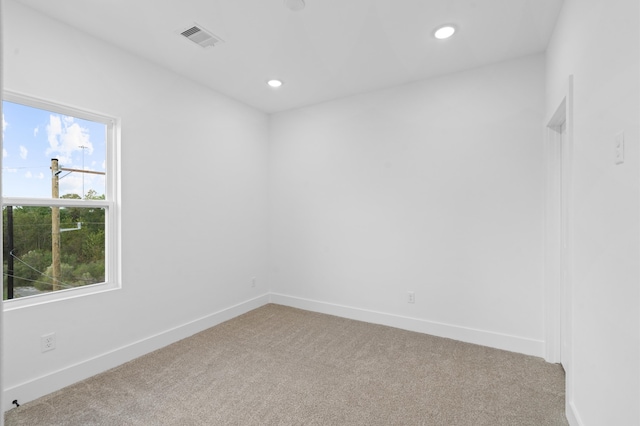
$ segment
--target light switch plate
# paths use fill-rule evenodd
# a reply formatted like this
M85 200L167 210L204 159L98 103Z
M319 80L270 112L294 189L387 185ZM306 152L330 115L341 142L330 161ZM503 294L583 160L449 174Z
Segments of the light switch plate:
M624 132L619 132L615 137L615 164L620 164L624 163Z

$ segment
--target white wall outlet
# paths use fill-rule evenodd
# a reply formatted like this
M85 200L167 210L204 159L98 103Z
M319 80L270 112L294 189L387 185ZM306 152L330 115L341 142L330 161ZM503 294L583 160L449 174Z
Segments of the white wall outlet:
M41 338L41 351L44 352L50 351L56 348L56 337L55 333L49 333L51 334L42 335Z
M615 137L615 163L616 165L624 163L624 132L619 132Z
M408 294L408 303L413 304L415 303L415 293L413 291L409 291Z

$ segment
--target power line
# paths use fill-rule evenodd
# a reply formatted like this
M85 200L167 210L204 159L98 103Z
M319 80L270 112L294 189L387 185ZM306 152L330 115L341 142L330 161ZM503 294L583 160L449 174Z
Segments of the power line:
M48 285L52 285L50 284L52 283L43 281L31 279L23 277L19 277L19 276L6 273L4 273L4 276L11 277L18 279L35 283L45 284ZM61 283L63 284L59 284L59 286L67 288L71 288L75 287L68 284Z
M47 169L50 167L46 166L28 166L14 167L6 166L8 167L3 167L2 170L9 170L28 169Z
M33 270L46 278L48 278L52 280L57 285L69 288L72 288L73 286L60 280L47 275L34 267L25 262L21 259L13 254L13 250L8 254L12 257L25 265L29 268ZM46 283L49 284L53 284L51 283Z

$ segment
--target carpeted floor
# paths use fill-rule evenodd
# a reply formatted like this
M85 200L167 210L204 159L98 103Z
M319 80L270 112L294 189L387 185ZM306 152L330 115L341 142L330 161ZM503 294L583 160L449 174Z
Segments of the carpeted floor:
M537 358L431 336L271 304L57 392L9 411L5 416L7 426L26 425L298 425L510 425L568 425L564 413L564 375L561 367Z

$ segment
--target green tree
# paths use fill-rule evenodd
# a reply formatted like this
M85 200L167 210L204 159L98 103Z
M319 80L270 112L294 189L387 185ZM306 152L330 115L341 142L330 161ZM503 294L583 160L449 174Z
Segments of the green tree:
M14 261L14 274L16 278L14 280L14 287L34 285L35 282L40 281L45 281L42 274L51 264L52 260L51 251L49 251L39 249L35 250L32 250Z
M105 208L65 207L60 209L60 228L70 230L61 233L61 279L64 289L68 286L77 286L103 282L105 277ZM51 245L52 220L51 207L13 206L13 222L14 244L12 253L15 257L14 266L14 287L32 285L43 291L51 291L51 264L52 260ZM5 285L7 277L7 262L9 251L7 233L7 210L3 207L4 252L5 256L4 271ZM103 200L106 196L97 194L93 189L86 194L85 199ZM71 199L81 199L78 194L66 194L60 198Z

